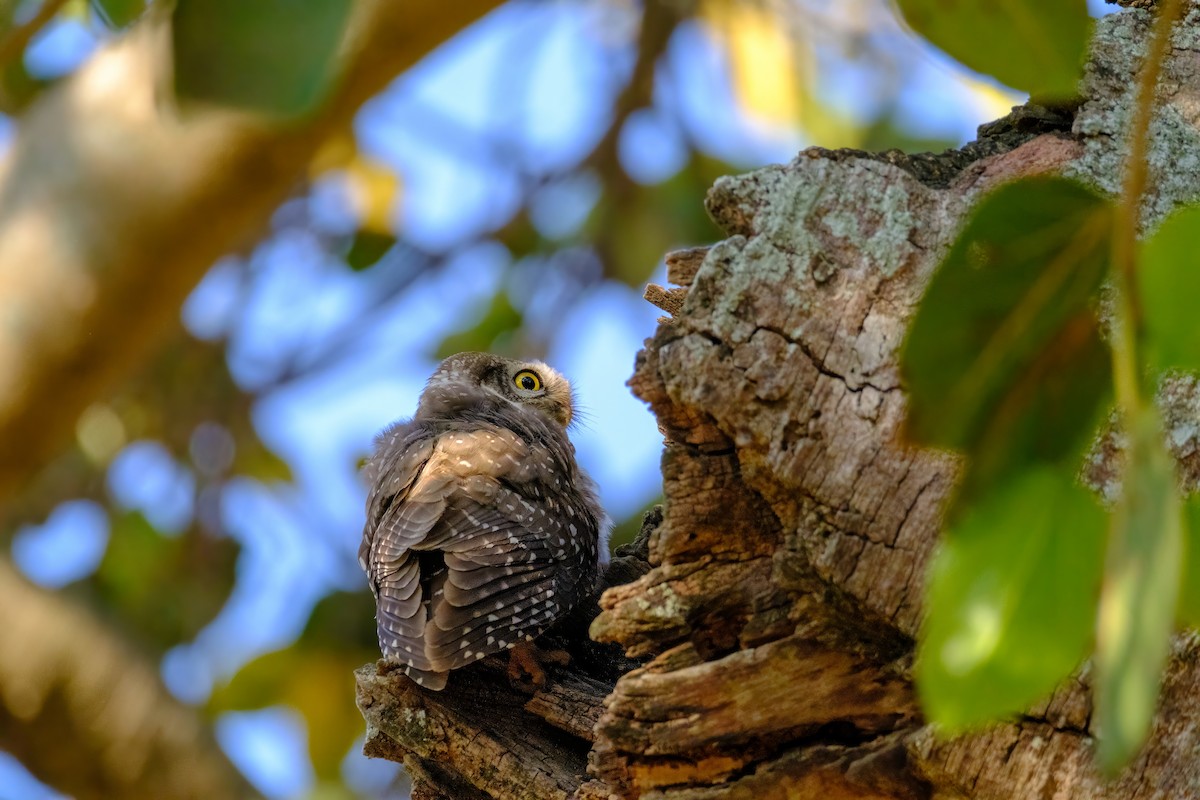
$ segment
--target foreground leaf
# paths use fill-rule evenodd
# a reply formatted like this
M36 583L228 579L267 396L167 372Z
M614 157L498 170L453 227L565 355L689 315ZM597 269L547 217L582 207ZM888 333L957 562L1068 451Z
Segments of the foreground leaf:
M927 614L916 667L917 685L927 717L954 732L1023 711L1045 696L1083 660L1089 648L1102 560L1105 514L1091 494L1076 483L1069 470L1040 467L994 489L949 529L931 566L927 596Z
M1061 178L1040 177L1020 181L1000 188L980 203L931 281L909 331L900 359L910 396L906 435L920 443L963 451L971 457L961 491L965 497L1032 464L1054 462L1078 451L1106 406L1110 384L1110 360L1091 307L1110 264L1108 237L1112 222L1112 204L1085 187Z
M324 96L331 81L335 56L352 6L351 0L252 0L177 0L173 20L173 43L175 92L180 101L207 103L237 107L280 116L295 116L311 111Z
M1076 94L1092 26L1084 0L926 0L897 0L907 22L921 35L969 68L991 75L1013 88L1027 92L1040 99L1066 99Z
M1138 276L1143 307L1147 357L1156 371L1171 368L1200 371L1200 325L1196 324L1196 298L1200 296L1200 206L1191 206L1173 215L1143 244Z
M1193 496L1184 505L1184 543L1183 574L1181 582L1178 614L1181 624L1200 631L1200 497Z
M1168 655L1179 590L1183 542L1182 514L1173 461L1165 448L1158 413L1149 408L1131 423L1122 494L1113 514L1113 529L1106 562L1097 628L1095 714L1099 737L1097 756L1100 766L1109 773L1116 772L1134 757L1149 732L1159 693L1162 673Z

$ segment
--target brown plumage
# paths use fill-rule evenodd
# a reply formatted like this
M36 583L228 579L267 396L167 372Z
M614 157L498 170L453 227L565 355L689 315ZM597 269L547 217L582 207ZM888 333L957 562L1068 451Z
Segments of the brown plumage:
M595 588L606 520L590 478L578 466L566 430L573 416L573 393L566 379L541 362L520 362L480 353L463 353L444 360L423 390L414 418L391 425L376 438L375 452L365 470L371 485L360 559L376 598L380 650L423 687L442 689L451 670L533 639L587 597Z

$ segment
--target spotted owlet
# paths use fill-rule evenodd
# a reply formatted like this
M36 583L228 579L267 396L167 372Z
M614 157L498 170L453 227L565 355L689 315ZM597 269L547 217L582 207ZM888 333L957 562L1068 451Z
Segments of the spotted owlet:
M378 635L382 652L421 686L441 690L450 671L494 653L521 646L513 655L594 592L607 521L590 478L578 466L566 430L573 417L573 393L567 380L540 361L521 362L481 353L462 353L444 360L427 383L413 418L390 425L377 438L366 472L370 485L365 530L358 557L376 598Z

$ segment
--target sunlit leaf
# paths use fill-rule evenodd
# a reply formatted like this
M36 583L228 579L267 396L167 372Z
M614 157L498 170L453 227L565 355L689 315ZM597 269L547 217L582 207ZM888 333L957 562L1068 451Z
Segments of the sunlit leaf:
M144 11L146 7L145 0L90 0L91 6L110 28L119 29L126 27L137 19Z
M901 367L911 396L905 434L919 443L964 451L970 456L962 497L1031 464L1052 462L1077 451L1108 403L1110 360L1091 307L1108 269L1112 204L1088 189L1064 179L1040 177L1003 186L980 203L932 279L911 326L901 355Z
M180 101L232 106L285 117L301 115L312 110L326 94L333 77L335 57L352 5L351 0L254 0L177 0L173 20L174 88Z
M400 181L396 171L357 155L346 168L346 172L352 204L358 214L361 228L375 234L387 235L392 232L394 215L400 191Z
M1137 274L1143 303L1147 358L1155 369L1176 368L1200 371L1200 327L1197 323L1196 301L1200 296L1200 206L1192 206L1170 216L1142 246L1142 253Z
M226 685L215 690L209 704L211 711L245 710L283 704L296 708L306 720L310 756L319 779L332 779L338 776L342 760L353 743L362 733L362 719L353 701L353 670L363 663L378 657L374 624L374 601L368 591L354 593L336 592L319 602L305 631L294 645L259 657L244 666Z
M971 69L991 75L1013 88L1030 93L1040 99L1065 99L1076 95L1092 27L1085 0L927 0L897 0L907 22L920 34Z
M1095 604L1102 568L1106 516L1093 496L1075 482L1071 469L1035 467L992 490L955 522L944 538L931 566L927 591L927 612L916 669L917 684L927 716L953 732L1021 712L1049 693L1086 657L1092 637Z
M212 537L195 527L175 536L165 536L152 527L141 514L131 512L113 517L108 549L96 573L79 587L123 624L142 642L163 651L181 642L189 641L217 615L232 590L239 547L233 539Z
M802 93L797 74L798 58L796 49L803 41L789 35L785 21L764 4L710 0L703 5L704 15L727 45L732 72L732 83L736 98L747 113L765 121L780 123L793 123L801 116L799 103Z
M1173 460L1166 450L1157 411L1149 409L1129 424L1129 441L1122 483L1122 494L1113 513L1113 529L1106 562L1098 620L1095 665L1095 717L1099 738L1096 756L1102 768L1112 774L1133 758L1148 734L1158 698L1163 668L1166 664L1177 605L1183 550L1183 519Z

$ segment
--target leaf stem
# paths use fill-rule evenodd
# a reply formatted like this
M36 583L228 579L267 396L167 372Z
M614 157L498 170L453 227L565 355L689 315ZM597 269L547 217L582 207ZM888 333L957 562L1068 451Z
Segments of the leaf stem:
M1140 75L1129 137L1129 150L1121 202L1117 211L1113 241L1113 256L1118 299L1113 331L1114 376L1118 401L1127 418L1141 408L1142 401L1140 389L1137 346L1140 338L1141 318L1140 300L1137 290L1137 237L1142 198L1146 186L1148 170L1147 155L1150 125L1153 115L1157 84L1169 46L1172 27L1182 10L1182 0L1162 0L1159 5L1158 14Z

